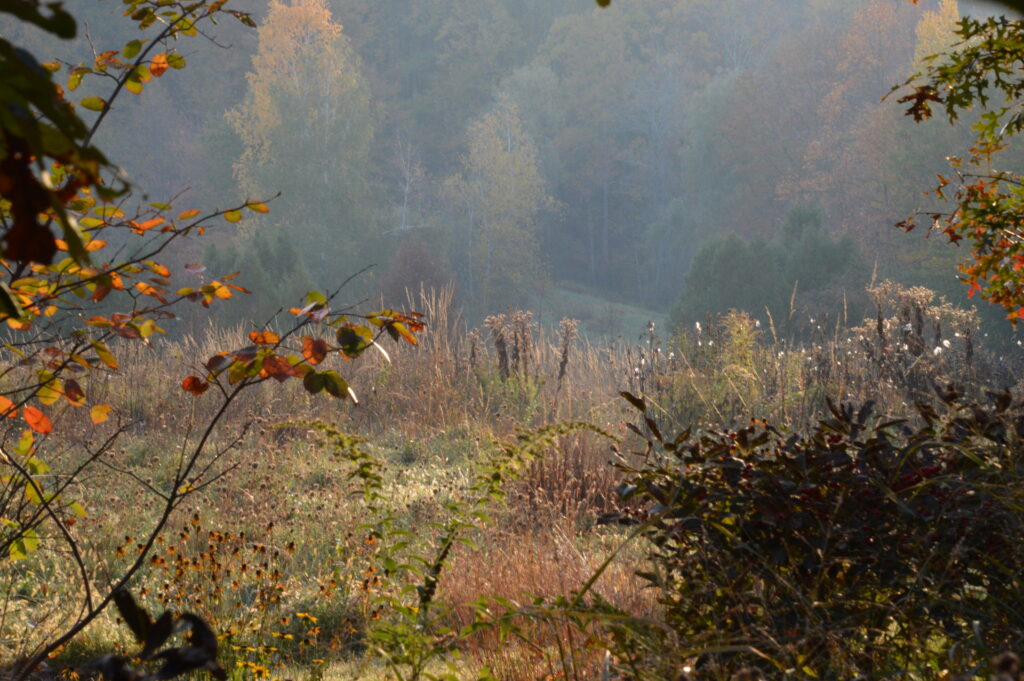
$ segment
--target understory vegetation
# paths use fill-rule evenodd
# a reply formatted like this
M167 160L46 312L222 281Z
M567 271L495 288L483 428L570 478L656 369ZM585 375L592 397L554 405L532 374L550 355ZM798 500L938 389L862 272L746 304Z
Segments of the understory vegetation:
M413 303L431 322L418 347L403 345L364 358L348 379L359 388L358 405L320 400L301 388L256 387L233 405L229 423L216 445L230 452L210 487L195 492L159 537L131 588L143 609L196 613L221 637L220 661L230 678L680 678L729 678L738 672L788 678L940 678L986 673L989 657L1020 644L1021 507L1019 449L1024 419L1016 368L1020 355L996 357L985 348L973 315L936 299L931 292L883 282L868 291L876 312L859 325L792 319L793 336L737 310L664 337L652 324L641 341L589 343L568 318L557 329L541 330L524 310L492 317L471 330L454 313L451 290L424 291ZM117 574L161 510L158 495L173 477L178 435L195 427L211 397L161 391L190 361L247 343L241 331L211 329L194 338L118 348L124 366L119 377L92 376L82 387L110 404L125 434L88 481L70 490L89 512L73 525L90 568ZM74 563L43 547L4 570L3 657L11 660L30 652L79 599ZM116 612L111 611L55 654L41 674L89 673L88 663L105 653L133 648ZM50 449L68 452L97 437L96 429L57 411Z

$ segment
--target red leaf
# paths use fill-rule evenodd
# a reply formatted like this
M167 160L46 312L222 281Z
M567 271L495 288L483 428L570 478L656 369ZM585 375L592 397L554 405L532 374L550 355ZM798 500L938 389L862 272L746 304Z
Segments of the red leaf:
M263 373L279 382L284 382L289 378L296 375L296 370L287 359L279 355L269 355L263 359Z
M80 384L74 379L70 379L64 380L64 395L68 402L75 406L83 406L86 400L86 396Z
M205 365L206 369L211 372L217 372L222 370L229 366L233 361L223 354L219 354L210 358Z
M207 391L210 387L208 383L195 376L189 376L183 380L182 385L183 390L195 395L201 395Z
M328 344L322 339L316 339L309 337L303 339L302 353L304 357L309 364L314 365L318 364L325 359L328 351Z

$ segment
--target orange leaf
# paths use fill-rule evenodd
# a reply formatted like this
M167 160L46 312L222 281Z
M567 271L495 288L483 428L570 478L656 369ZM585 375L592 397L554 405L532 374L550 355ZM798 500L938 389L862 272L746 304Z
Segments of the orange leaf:
M47 434L53 431L53 427L51 421L42 411L35 407L31 406L26 406L23 411L23 415L26 422L32 430L42 434Z
M108 420L111 409L110 405L94 405L90 411L90 416L93 423L98 424Z
M0 415L6 416L8 418L13 418L17 416L17 409L14 404L13 401L6 397L0 395Z
M248 333L248 337L255 345L277 345L280 341L280 337L275 333L271 331L264 331L260 332L252 331Z
M91 252L99 250L103 248L107 245L106 241L95 239L85 244L85 250Z
M210 387L208 383L195 376L189 376L183 380L182 385L183 390L184 390L198 396L206 392Z
M319 364L326 357L328 350L327 343L322 339L316 339L308 337L303 339L302 353L307 362L312 365Z
M150 72L155 77L160 77L169 67L168 57L167 57L166 53L161 53L153 57L150 64Z
M189 219L196 216L200 214L200 209L192 209L181 213L178 217L178 219L183 220Z
M406 342L412 345L418 345L418 341L414 335L406 326L406 325L400 322L394 322L391 326L397 331Z
M157 217L140 223L136 223L133 221L128 222L136 233L141 233L160 225L165 221L162 217Z
M158 288L145 282L136 282L135 288L139 290L143 294L156 298L165 304L168 302L163 296Z

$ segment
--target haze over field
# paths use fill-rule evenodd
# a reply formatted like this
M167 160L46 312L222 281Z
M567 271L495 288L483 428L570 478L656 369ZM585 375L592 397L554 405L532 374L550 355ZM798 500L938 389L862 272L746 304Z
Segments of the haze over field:
M118 124L99 137L110 153L149 194L169 196L185 188L212 205L284 192L269 216L190 255L219 270L248 269L242 279L262 290L258 314L272 310L314 285L324 286L372 262L379 265L361 289L404 299L403 289L455 281L459 299L473 320L512 306L574 311L565 291L627 303L682 321L737 308L783 315L792 301L801 309L835 314L844 305L861 306L871 276L930 286L956 300L965 299L952 267L965 253L894 230L892 226L915 211L943 209L937 198L923 195L948 168L944 157L962 154L970 143L969 119L956 128L940 121L914 126L887 92L921 67L923 57L948 47L961 12L987 10L987 5L934 0L914 5L904 0L634 0L601 10L588 0L506 2L498 0L300 0L253 4L259 31L223 23L215 39L230 50L199 42L187 49L188 77L164 78L137 101L120 100L114 113ZM79 10L93 40L117 42L132 28L110 20L108 3L88 3ZM76 61L85 38L75 43L31 46Z

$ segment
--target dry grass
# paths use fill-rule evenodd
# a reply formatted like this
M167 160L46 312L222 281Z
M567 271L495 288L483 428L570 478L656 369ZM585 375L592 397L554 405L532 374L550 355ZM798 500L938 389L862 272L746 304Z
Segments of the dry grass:
M324 622L305 659L318 655L334 660L328 677L342 676L354 667L340 659L353 654L371 608L356 587L362 578L359 527L367 520L346 479L347 466L318 450L304 428L278 426L297 419L319 419L368 438L375 454L387 462L390 503L404 524L429 542L429 524L444 516L443 501L460 499L468 483L470 467L491 452L492 440L512 437L516 429L566 420L585 420L624 437L631 412L617 391L641 393L668 422L724 424L759 417L793 425L819 417L828 395L851 401L877 400L878 410L900 415L934 383L949 380L979 384L1013 375L976 345L976 321L922 292L884 284L873 291L878 315L856 327L809 328L804 345L778 336L774 327L737 312L665 340L651 327L644 343L594 345L576 337L574 325L566 321L557 332L541 331L523 311L490 319L485 329L469 329L454 309L451 290L423 292L409 306L424 312L429 325L418 347L385 343L391 362L376 352L336 367L358 391L360 406L307 394L297 382L264 384L246 394L224 421L217 444L224 446L239 438L218 470L219 482L196 497L160 545L164 561L172 554L175 538L197 513L204 531L247 540L221 568L239 570L249 542L273 548L281 596L258 614L237 609L260 587L251 581L217 596L216 608L205 588L214 578L203 570L170 571L156 563L137 585L153 594L206 594L204 602L187 602L222 623L246 616L256 629L251 642L273 630L272 623L306 610ZM519 603L568 596L590 577L623 536L594 525L599 516L617 510L618 473L610 464L609 443L590 433L567 436L508 490L508 504L490 529L476 537L478 549L459 548L444 573L438 594L452 625L467 625L474 615L466 604L488 596ZM104 467L99 467L74 491L90 511L74 530L84 539L97 579L116 571L117 551L147 527L156 508L142 483L159 486L182 445L214 407L213 392L195 399L180 390L178 382L215 353L248 345L244 329L208 328L203 336L160 342L153 348L127 344L116 349L123 368L118 373L91 379L84 387L91 401L111 404L126 433ZM572 622L541 618L523 624L529 643L501 642L492 632L465 644L467 670L486 664L501 679L533 679L562 674L569 659L581 678L597 672L601 653ZM63 556L43 551L6 576L8 614L0 655L18 654L19 636L44 631L77 596ZM644 561L639 546L616 560L595 585L596 593L625 612L644 617L657 608L634 572ZM73 461L107 431L82 424L81 414L69 407L57 417L57 435L47 446L56 465ZM125 640L110 617L90 632L84 652Z

